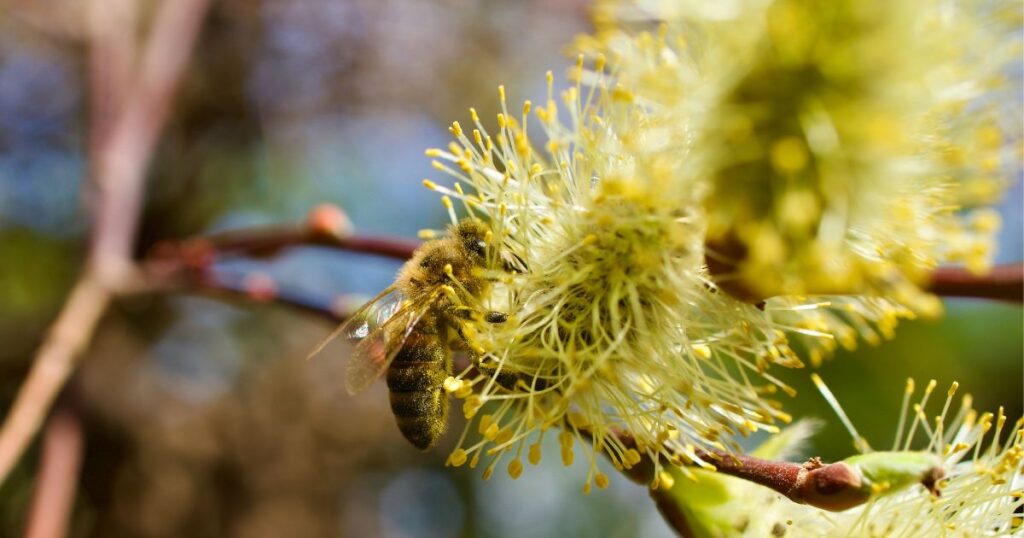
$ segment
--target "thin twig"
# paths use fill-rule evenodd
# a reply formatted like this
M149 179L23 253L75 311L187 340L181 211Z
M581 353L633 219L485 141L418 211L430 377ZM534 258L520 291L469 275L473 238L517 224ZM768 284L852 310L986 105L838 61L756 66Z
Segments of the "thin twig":
M60 538L66 536L68 524L73 509L84 445L82 426L78 417L69 409L61 408L51 417L43 438L41 460L25 534L26 538Z
M321 246L344 251L371 254L402 260L409 259L419 242L401 238L354 235L336 235L316 232L309 227L303 226L283 226L221 233L187 241L182 245L183 251L195 259L202 257L216 257L245 254L255 257L264 257L274 255L285 249L300 246Z
M828 511L843 511L867 502L871 494L871 489L852 466L844 462L825 464L817 458L812 458L803 463L767 460L746 455L696 449L696 455L701 459L714 465L717 472L755 483L773 490L798 504L804 504ZM681 536L689 537L694 535L684 513L669 491L658 487L650 490L651 497L668 524ZM646 486L655 483L656 464L646 453L642 452L641 461L628 469L623 470L623 474L635 483ZM941 469L934 469L921 476L921 484L936 493L936 481L942 476ZM628 448L636 448L635 438L621 431L617 436L620 443ZM662 466L672 463L661 461Z
M266 274L256 273L242 276L221 272L203 274L202 278L193 280L182 288L185 292L192 292L230 300L238 300L250 302L267 303L289 307L300 312L305 312L332 322L341 322L351 313L342 296L331 298L297 289L283 289Z
M287 225L222 232L177 243L165 243L157 248L154 258L166 260L179 257L192 266L208 265L220 257L240 255L255 257L273 256L284 250L300 246L319 246L346 251L373 254L400 260L409 259L419 242L402 238L355 235L346 227L335 224L323 224L324 220L318 217L318 212L334 212L342 216L332 216L328 218L344 218L338 209L332 206L322 206L313 211L307 224ZM927 288L935 294L945 297L967 297L1018 302L1024 302L1024 262L996 267L986 275L978 276L960 268L941 268L935 271Z
M90 262L101 277L110 282L118 282L131 272L132 256L141 208L145 172L157 140L166 120L171 100L187 64L207 8L208 0L165 0L160 6L143 53L137 79L118 112L114 114L113 123L94 157L96 167L94 177L99 199L94 217ZM95 58L92 68L103 70L102 58ZM105 9L106 3L94 0L95 9ZM97 121L108 121L102 117Z
M792 501L831 511L842 511L864 503L870 496L870 491L850 465L843 462L825 464L815 457L802 464L767 460L739 454L712 453L702 452L701 456L714 463L718 472L740 478L769 488L785 496Z
M1019 303L1024 302L1024 263L1013 264L998 266L985 275L979 276L960 268L940 268L933 275L929 288L933 293L945 297L960 297L990 299Z
M92 237L86 271L79 279L34 360L30 371L0 429L0 484L4 481L39 429L43 419L74 367L75 360L88 344L113 294L136 273L132 255L141 207L145 172L158 136L165 122L171 99L190 56L208 5L208 0L165 0L158 9L134 85L124 91L125 100L120 110L112 112L101 106L91 133L101 138L93 147L93 178L95 188ZM102 57L95 48L90 67L94 70L93 89L101 92L111 86L97 79L116 73L119 78L131 67L120 65L113 69L103 63L108 60L122 62L135 56L119 52L114 59ZM134 34L135 28L111 28L100 24L93 26L92 46L109 51L114 44L132 43L131 38L106 35L109 30ZM89 20L101 20L111 3L94 0L88 8L95 10Z
M35 359L27 378L22 384L0 431L0 481L7 476L33 438L60 389L72 371L75 357L86 347L111 297L109 291L101 286L96 278L86 276L78 281Z

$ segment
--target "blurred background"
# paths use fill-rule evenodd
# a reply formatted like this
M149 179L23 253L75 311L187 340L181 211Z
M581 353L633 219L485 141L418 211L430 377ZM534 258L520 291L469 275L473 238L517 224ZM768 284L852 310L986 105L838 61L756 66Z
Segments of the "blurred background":
M586 467L580 462L566 471L550 456L515 482L500 472L485 484L477 470L443 468L447 445L422 454L404 442L393 423L383 382L355 398L344 394L339 360L301 360L333 326L322 319L282 307L180 294L149 294L118 301L105 317L64 396L84 420L86 451L71 526L71 536L384 536L389 537L670 536L643 489L613 474L612 488L582 496ZM422 150L447 144L451 120L468 121L468 106L493 119L499 83L506 85L511 102L543 99L545 70L566 71L562 46L589 27L585 0L218 0L211 4L149 169L138 251L141 257L160 242L218 231L302 220L313 205L328 202L343 208L360 232L414 237L418 229L441 227L446 219L436 195L421 187L421 178L436 176ZM0 0L0 409L7 408L85 259L89 217L85 207L90 166L90 54L83 34L85 0L41 3ZM1010 417L1020 417L1024 378L1024 317L1020 306L965 300L947 302L948 314L942 321L904 323L893 342L836 356L819 370L864 436L878 448L891 443L906 377L959 383L981 410L1005 406ZM283 288L324 297L346 294L372 295L392 282L398 261L313 248L296 248L267 260L224 260L215 269L231 277L266 272ZM849 456L853 445L802 371L775 372L801 392L785 405L796 416L819 416L828 422L811 450L827 460ZM40 458L36 444L0 489L0 537L22 534ZM1020 181L1004 203L1000 262L1024 259ZM156 4L141 2L140 33ZM460 416L453 417L451 431L461 431Z

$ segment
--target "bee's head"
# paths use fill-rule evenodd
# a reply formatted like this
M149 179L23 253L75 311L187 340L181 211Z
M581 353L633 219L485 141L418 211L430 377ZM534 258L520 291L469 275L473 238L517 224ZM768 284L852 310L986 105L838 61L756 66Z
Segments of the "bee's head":
M490 229L481 221L474 218L468 218L462 220L452 228L452 235L460 244L464 250L472 256L482 261L486 258L490 239Z

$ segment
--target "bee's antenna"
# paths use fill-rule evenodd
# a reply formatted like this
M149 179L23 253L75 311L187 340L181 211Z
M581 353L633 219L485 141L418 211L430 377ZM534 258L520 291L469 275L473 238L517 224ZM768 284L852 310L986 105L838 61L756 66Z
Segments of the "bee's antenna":
M442 196L442 202L446 209L450 218L452 225L458 225L458 219L455 213L454 209L453 204L449 196L445 195L446 196Z

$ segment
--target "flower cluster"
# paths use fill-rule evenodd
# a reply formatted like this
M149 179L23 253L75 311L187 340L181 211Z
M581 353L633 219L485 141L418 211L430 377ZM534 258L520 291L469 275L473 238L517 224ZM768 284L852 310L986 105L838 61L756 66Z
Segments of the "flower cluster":
M599 2L596 36L579 39L578 49L612 57L617 87L687 132L687 166L699 168L706 193L701 200L707 219L707 262L718 283L736 295L754 300L778 295L873 293L893 298L919 312L933 312L939 305L917 287L939 263L962 262L972 271L985 272L990 266L998 214L987 208L969 212L963 208L992 202L1003 186L1004 165L1014 161L1005 137L1019 138L1019 117L1006 107L1018 102L1019 82L1002 72L1020 57L1019 5L1001 1L879 0L841 0L824 5L808 0L736 0L708 3L660 0L622 1Z
M595 461L604 453L616 468L627 469L643 460L655 463L654 487L671 487L674 474L660 468L665 462L710 467L698 449L735 450L735 438L790 420L772 394L793 391L769 373L770 366L799 367L804 364L790 346L797 341L815 363L837 346L854 347L860 337L871 343L890 336L899 318L938 311L940 303L917 287L924 275L939 262L963 260L980 271L987 267L991 232L999 220L990 212L960 213L968 201L986 201L999 190L995 178L1002 149L1000 127L985 121L984 91L992 86L1003 53L988 48L985 61L968 62L972 47L990 44L972 24L931 0L860 3L846 0L819 9L799 0L731 0L727 2L605 2L598 7L597 33L576 42L581 52L568 89L556 97L550 72L546 103L511 112L502 87L496 133L490 134L474 109L469 130L453 123L449 148L427 150L436 168L457 180L452 188L427 180L425 186L442 194L454 221L453 199L463 202L467 216L481 217L491 229L496 285L480 307L509 314L503 322L474 325L475 366L444 382L446 390L460 398L469 423L448 463L484 466L487 477L503 462L512 478L541 457L541 441L552 428L558 429L562 460L569 466L582 445L591 470L584 489L608 484ZM531 123L545 133L542 147L531 136ZM517 272L497 271L513 259Z
M937 383L929 382L920 401L910 406L915 384L909 380L891 451L873 452L851 426L851 436L866 452L847 459L870 484L869 501L847 512L829 514L790 501L767 488L730 476L696 470L700 480L691 487L670 492L697 535L765 536L769 535L828 536L1007 536L1021 529L1019 511L1024 504L1024 418L1008 428L1004 412L980 414L973 409L970 396L962 397L959 410L952 412L957 384L952 385L938 415L929 417L925 410ZM813 430L801 421L754 454L775 459L793 451ZM942 476L936 483L921 484L921 470L934 466ZM848 422L840 407L831 399L839 415ZM762 507L755 511L748 510L749 505Z
M766 394L788 389L765 372L770 365L801 366L770 314L792 309L783 305L763 311L720 292L708 278L703 263L703 219L691 189L682 188L687 167L660 143L647 112L614 93L600 76L587 87L579 83L563 92L561 108L554 98L553 77L549 74L549 101L535 113L547 137L546 156L537 151L528 136L530 102L518 119L510 115L502 90L498 134L490 136L475 114L472 133L455 124L451 129L458 141L446 150L429 150L439 168L460 180L451 190L428 181L428 187L465 202L468 213L486 215L496 243L527 269L499 283L486 308L511 314L502 325L480 325L476 339L485 353L474 368L447 382L446 389L465 398L464 411L483 438L473 443L465 433L449 462L456 465L489 457L485 476L509 453L508 473L519 476L523 451L534 464L540 459L540 441L550 427L560 427L561 455L566 465L574 461L574 444L581 441L591 467L590 484L605 485L608 479L597 470L596 456L604 452L618 468L628 468L641 460L701 462L694 447L733 448L728 439L762 429L775 430L775 421L789 419ZM626 446L616 433L627 431L637 443ZM473 186L474 194L463 191L463 182ZM585 73L581 59L575 79Z

